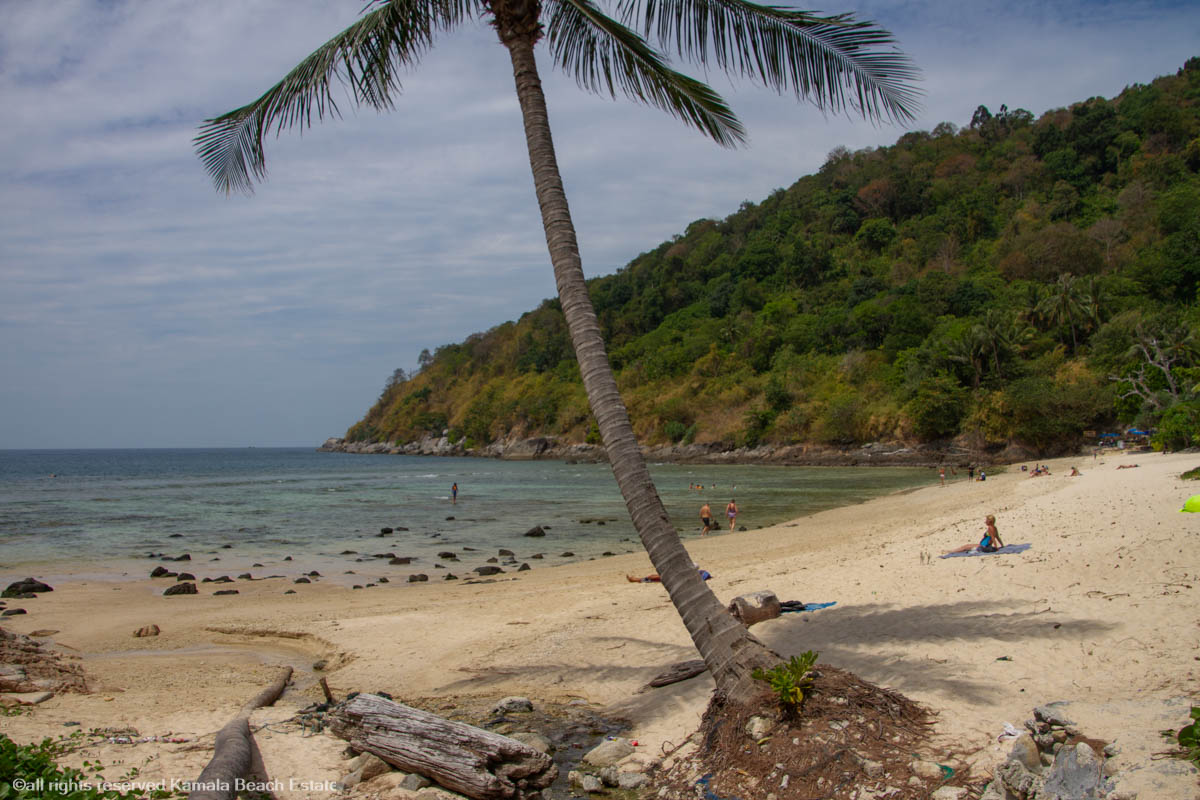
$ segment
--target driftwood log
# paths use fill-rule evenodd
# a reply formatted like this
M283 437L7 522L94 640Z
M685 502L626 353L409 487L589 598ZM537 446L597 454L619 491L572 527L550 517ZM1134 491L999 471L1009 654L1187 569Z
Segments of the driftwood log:
M369 694L359 694L335 710L331 716L331 730L358 750L369 752L403 771L420 774L447 789L477 800L514 800L535 794L552 783L559 771L550 757L519 741Z
M292 674L292 667L286 667L273 682L256 696L241 707L237 715L216 734L213 757L201 773L188 795L189 800L234 800L241 789L251 769L257 751L249 724L249 716L257 708L273 704L282 693Z
M780 602L774 593L768 590L764 590L746 595L735 597L728 606L730 613L745 626L749 627L759 622L779 617L781 613L781 606Z
M780 602L774 593L768 590L735 597L730 603L727 610L745 626L749 627L759 622L779 617L783 611ZM638 691L644 691L683 681L705 672L707 668L703 661L698 659L675 663L657 675Z

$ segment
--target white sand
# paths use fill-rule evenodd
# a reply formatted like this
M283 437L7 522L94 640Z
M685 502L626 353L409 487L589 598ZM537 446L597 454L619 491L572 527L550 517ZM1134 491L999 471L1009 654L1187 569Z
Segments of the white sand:
M789 614L754 627L754 632L784 656L814 648L822 659L923 702L937 712L943 752L963 753L979 775L991 771L1009 748L996 740L1006 721L1020 727L1036 704L1069 700L1068 713L1088 736L1118 744L1122 788L1138 791L1140 800L1197 797L1196 775L1183 764L1150 758L1168 747L1158 731L1187 723L1189 705L1200 704L1200 636L1200 514L1178 514L1184 499L1200 487L1177 476L1200 463L1200 455L1120 454L1053 461L1051 476L1034 478L1013 468L982 483L960 479L765 529L689 542L695 561L713 573L712 588L723 602L739 594L770 588L781 600L836 601L836 607L815 613ZM256 724L276 723L256 735L271 777L282 783L281 799L331 796L324 783L342 776L341 741L278 724L322 696L309 665L326 658L328 681L339 698L350 691L386 691L398 698L528 695L536 702L580 697L634 723L632 735L649 754L685 739L696 727L713 685L707 676L639 695L636 690L665 666L696 655L661 585L628 583L623 576L652 571L644 554L505 575L494 584L391 584L359 592L328 585L293 586L289 581L236 582L239 596L208 597L218 586L204 583L201 596L161 597L162 581L59 583L54 592L21 603L32 612L2 622L16 632L56 630L50 641L81 657L94 693L58 696L20 717L0 717L4 731L18 741L60 735L69 719L86 728L131 725L144 735L178 734L211 745L211 735L286 662L299 668L297 688L253 717ZM136 764L144 784L194 779L212 753L204 748L158 743L99 747L89 753L124 765L105 773L110 779ZM1024 554L922 561L922 557L979 539L987 513L994 513L1005 543L1033 543ZM163 629L159 637L134 639L133 630L154 622ZM741 520L753 525L753 509L743 509ZM1074 463L1084 475L1066 477Z

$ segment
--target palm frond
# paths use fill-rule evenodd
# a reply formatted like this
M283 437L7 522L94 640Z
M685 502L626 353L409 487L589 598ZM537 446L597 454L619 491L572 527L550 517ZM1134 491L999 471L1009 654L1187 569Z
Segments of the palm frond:
M745 130L724 100L708 85L669 68L662 57L636 32L601 12L591 0L545 0L544 9L548 16L547 31L548 45L555 63L574 77L580 86L596 93L606 91L615 97L618 87L628 97L664 110L701 131L723 146L733 146L745 141Z
M333 91L335 81L344 85L355 103L383 110L392 108L392 95L400 91L399 68L413 65L432 44L435 33L457 25L476 5L476 0L379 0L368 5L362 18L316 50L254 102L204 122L192 143L219 191L252 193L254 181L266 179L263 136L274 127L276 135L293 126L310 127L314 117L341 116Z
M623 21L637 28L639 16L643 32L688 60L707 66L712 61L722 70L758 81L779 92L791 91L825 111L840 112L849 108L873 120L911 121L919 109L922 93L911 84L920 79L920 71L896 47L893 35L873 23L855 20L850 14L821 17L810 12L737 0L619 0L618 8Z

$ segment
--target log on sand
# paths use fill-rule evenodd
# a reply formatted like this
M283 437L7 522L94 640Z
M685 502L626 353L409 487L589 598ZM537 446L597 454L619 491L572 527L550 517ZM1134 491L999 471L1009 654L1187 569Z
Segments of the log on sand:
M558 769L550 757L516 740L369 694L359 694L333 711L330 729L358 750L369 752L403 771L420 774L447 789L477 800L514 800L533 795L551 784L558 775Z
M769 619L778 618L781 614L781 606L780 602L774 593L768 590L735 597L727 607L730 613L747 627Z
M237 715L216 734L213 757L195 782L195 788L188 793L189 800L233 800L239 792L241 784L250 771L257 751L249 724L249 716L257 708L273 704L282 693L292 674L292 667L286 667L273 682L255 697L242 706Z

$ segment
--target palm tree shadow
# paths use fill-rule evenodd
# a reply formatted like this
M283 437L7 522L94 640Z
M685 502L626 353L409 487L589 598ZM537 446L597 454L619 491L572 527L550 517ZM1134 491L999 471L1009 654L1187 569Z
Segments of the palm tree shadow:
M997 644L994 659L1005 655L1002 645L1037 639L1058 639L1067 642L1096 637L1115 628L1116 624L1094 619L1074 619L1044 612L995 613L996 604L987 600L900 607L876 603L837 607L817 612L788 613L753 630L771 648L786 656L810 649L818 651L821 662L838 666L897 690L953 694L969 702L989 702L1001 692L995 681L963 677L979 673L978 658L971 660L947 650L957 644Z

